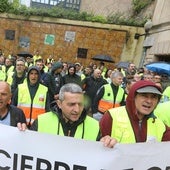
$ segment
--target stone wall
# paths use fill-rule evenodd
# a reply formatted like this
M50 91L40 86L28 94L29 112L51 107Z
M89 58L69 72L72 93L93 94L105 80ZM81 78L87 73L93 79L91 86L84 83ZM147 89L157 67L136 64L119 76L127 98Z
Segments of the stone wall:
M139 33L143 33L143 28L130 27L114 25L103 24L87 22L83 22L66 20L50 18L32 17L27 19L21 16L17 16L6 14L1 14L0 17L0 38L0 47L6 55L11 54L11 53L16 54L21 51L27 51L33 54L38 49L43 58L47 58L49 55L53 55L56 61L57 60L62 57L63 61L74 62L80 62L84 65L88 65L92 61L91 58L97 54L101 54L110 55L117 64L120 60L136 62L137 65L140 60L142 49L142 40L138 41L134 40L134 34L138 32ZM29 47L19 47L19 39L22 37L26 37L30 39L30 43ZM70 31L75 33L75 37L74 41L65 41L65 35L66 31ZM44 43L45 37L47 35L54 35L54 45L49 45ZM87 49L87 54L86 58L79 58L77 52L79 48ZM5 31L10 30L15 31L15 36L13 40L10 40L5 37ZM105 64L113 66L113 64L107 63ZM133 57L136 56L136 58Z

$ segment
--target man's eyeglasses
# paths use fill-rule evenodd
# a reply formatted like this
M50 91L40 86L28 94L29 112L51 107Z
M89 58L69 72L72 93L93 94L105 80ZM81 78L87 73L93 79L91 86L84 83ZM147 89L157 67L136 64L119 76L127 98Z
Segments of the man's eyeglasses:
M22 64L18 64L15 66L25 66Z

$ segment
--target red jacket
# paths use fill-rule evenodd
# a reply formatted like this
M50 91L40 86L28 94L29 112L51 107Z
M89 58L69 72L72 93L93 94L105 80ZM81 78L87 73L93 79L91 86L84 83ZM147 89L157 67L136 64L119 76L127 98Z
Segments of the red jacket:
M136 94L136 90L142 87L149 86L147 85L153 86L157 88L161 91L155 84L149 81L147 81L141 80L133 85L126 100L126 110L129 117L131 121L132 126L134 130L134 132L136 139L137 142L144 142L146 141L147 125L147 121L148 117L146 115L142 121L142 125L141 123L142 128L140 130L139 125L139 120L137 116L136 115L136 109L135 105L134 100ZM111 132L113 124L112 123L112 119L109 112L105 113L100 122L100 125L102 136L109 135L111 135ZM162 141L170 141L170 128L166 126L166 130L163 136ZM149 116L154 118L153 119L153 121L156 117L153 114L152 112Z

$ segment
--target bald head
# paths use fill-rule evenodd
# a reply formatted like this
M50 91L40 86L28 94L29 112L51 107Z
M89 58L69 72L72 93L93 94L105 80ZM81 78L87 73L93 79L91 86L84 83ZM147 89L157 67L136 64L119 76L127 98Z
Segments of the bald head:
M11 93L11 88L10 84L4 81L0 81L0 89L3 89L9 93Z
M101 76L101 70L99 69L95 69L93 74L94 78L100 78Z
M6 108L9 103L10 105L11 100L11 96L12 96L11 92L11 88L9 84L7 82L1 81L0 82L0 100L1 104L0 105L0 109L1 111L5 109Z

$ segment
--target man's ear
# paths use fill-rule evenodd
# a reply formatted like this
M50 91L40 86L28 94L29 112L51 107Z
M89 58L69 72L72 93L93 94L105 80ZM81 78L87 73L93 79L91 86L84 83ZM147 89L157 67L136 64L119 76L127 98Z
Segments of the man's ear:
M11 104L11 99L9 99L8 104Z
M56 100L56 102L59 108L61 109L61 101L60 100Z

